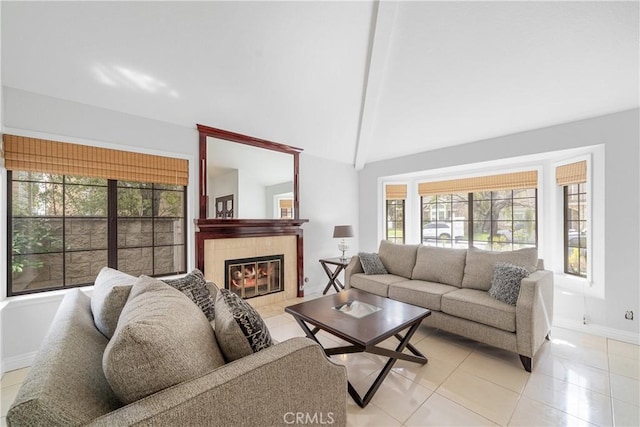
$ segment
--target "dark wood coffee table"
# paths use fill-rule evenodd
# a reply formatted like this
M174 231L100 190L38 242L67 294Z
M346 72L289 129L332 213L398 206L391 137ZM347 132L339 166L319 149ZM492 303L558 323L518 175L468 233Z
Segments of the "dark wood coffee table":
M353 345L328 348L323 347L327 356L360 352L366 352L390 358L362 399L350 382L348 382L348 392L359 406L364 407L368 404L398 359L424 364L429 360L413 346L409 342L423 319L431 314L430 310L379 296L355 289L341 292L287 307L285 311L293 316L307 336L320 344L316 337L318 331L323 330L348 342ZM399 343L394 351L376 345L392 336L398 339ZM406 347L412 354L403 353ZM404 336L400 333L408 328Z

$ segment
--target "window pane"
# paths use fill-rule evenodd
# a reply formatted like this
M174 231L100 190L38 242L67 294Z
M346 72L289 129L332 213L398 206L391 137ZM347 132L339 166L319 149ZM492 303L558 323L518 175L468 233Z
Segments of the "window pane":
M107 227L108 221L106 218L102 219L94 218L67 218L65 225L65 241L66 249L71 251L88 250L107 249L108 245L108 240Z
M574 274L580 274L580 249L578 248L569 247L567 250L567 273Z
M513 239L514 243L526 243L535 245L536 239L536 226L535 221L514 221Z
M107 266L107 250L97 250L93 251L66 252L65 256L66 262L65 279L66 285L88 285L93 283L99 272L103 267Z
M107 187L99 187L75 185L65 185L65 215L70 216L107 216Z
M536 194L536 190L534 189L516 189L518 190L513 190L513 197L516 198L535 198Z
M184 245L178 245L174 246L156 247L155 252L154 267L156 275L171 274L186 270L185 269L184 262Z
M152 190L135 188L118 188L118 216L135 217L151 217L152 215L153 194Z
M13 254L24 255L52 252L58 252L62 250L63 234L62 236L63 224L62 219L42 218L13 218L12 223L12 246Z
M149 247L143 248L118 249L118 269L131 275L138 276L143 274L149 276L153 275L153 248Z
M512 242L513 238L513 234L512 223L511 221L497 221L497 229L493 237L493 242Z
M63 216L63 186L59 184L15 182L12 185L12 212L13 216Z
M153 222L152 218L146 219L120 218L118 221L118 248L145 247L153 246Z
M157 204L156 211L157 209L157 216L179 217L183 216L183 192L163 190L154 190L154 205Z
M14 255L11 260L12 278L11 289L12 293L25 292L61 286L63 282L63 253L53 253L51 254L25 255Z
M155 220L154 227L154 245L165 245L182 244L184 241L184 233L183 220L176 220L159 218Z
M491 217L493 221L500 220L512 220L512 199L498 199L492 201L492 208Z
M495 199L511 199L513 194L513 190L503 190L499 191L496 191L492 192L492 198Z

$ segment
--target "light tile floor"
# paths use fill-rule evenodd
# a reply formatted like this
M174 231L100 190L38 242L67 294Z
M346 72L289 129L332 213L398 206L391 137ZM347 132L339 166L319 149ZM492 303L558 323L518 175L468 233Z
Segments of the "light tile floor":
M425 366L399 360L366 409L360 408L348 397L348 426L491 426L498 425L521 426L640 426L640 346L559 328L553 328L551 341L546 341L534 360L534 373L528 374L521 366L518 355L422 325L411 342L430 359ZM358 391L364 393L385 363L385 358L368 354L350 354L331 357L335 362L346 365L349 379ZM275 339L281 341L304 334L292 317L284 312L284 307L302 301L296 299L258 309ZM0 426L6 426L5 415L27 373L27 368L6 373L0 381ZM318 338L324 345L337 346L345 342L321 331ZM304 299L311 299L319 295L310 295ZM391 341L384 346L396 345Z

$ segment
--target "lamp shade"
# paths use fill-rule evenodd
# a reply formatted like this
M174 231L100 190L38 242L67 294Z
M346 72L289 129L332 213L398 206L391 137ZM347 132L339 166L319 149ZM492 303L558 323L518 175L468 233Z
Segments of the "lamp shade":
M344 238L353 237L354 235L353 229L351 225L338 225L334 227L334 231L333 236L335 238Z

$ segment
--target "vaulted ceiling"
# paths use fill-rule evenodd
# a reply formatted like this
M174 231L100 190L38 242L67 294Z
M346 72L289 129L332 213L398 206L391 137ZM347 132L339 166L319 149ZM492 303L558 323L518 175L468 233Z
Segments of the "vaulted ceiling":
M2 1L2 85L194 128L200 123L300 147L310 154L353 164L359 169L370 162L639 107L639 10L637 1L604 2L483 2L304 1L214 2L18 2Z

